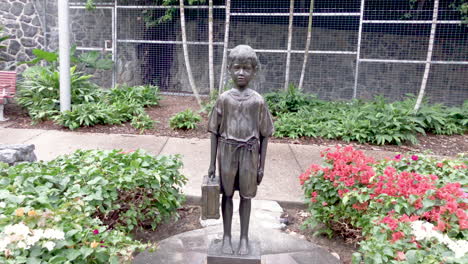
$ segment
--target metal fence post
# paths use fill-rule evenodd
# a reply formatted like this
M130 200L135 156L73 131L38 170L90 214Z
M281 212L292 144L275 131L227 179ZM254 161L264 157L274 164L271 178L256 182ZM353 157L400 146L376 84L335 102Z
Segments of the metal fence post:
M71 110L71 93L70 70L70 34L69 11L69 0L58 0L58 16L59 38L59 62L60 84L60 111L62 112Z
M118 59L117 52L117 20L117 0L114 0L114 7L112 10L112 59L114 63L113 62L112 75L112 88L116 87L117 79Z

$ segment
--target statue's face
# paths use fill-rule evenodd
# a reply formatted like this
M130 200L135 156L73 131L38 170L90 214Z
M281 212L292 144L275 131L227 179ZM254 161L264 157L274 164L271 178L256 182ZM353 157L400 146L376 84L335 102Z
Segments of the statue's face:
M251 81L255 74L256 70L252 65L252 63L247 59L235 59L231 64L229 69L231 76L232 79L237 88L243 89L243 88L247 87L250 81Z

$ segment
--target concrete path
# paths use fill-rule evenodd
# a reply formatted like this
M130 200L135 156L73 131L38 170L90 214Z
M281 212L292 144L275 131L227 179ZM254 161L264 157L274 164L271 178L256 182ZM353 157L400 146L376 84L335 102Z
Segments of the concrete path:
M121 149L126 150L143 149L155 155L181 154L184 165L182 172L189 180L184 189L186 195L200 198L202 178L207 172L209 163L210 139L195 139L160 137L148 135L110 134L67 132L52 130L26 129L19 129L7 128L7 123L0 123L0 144L33 144L37 147L35 152L39 160L49 161L60 155L71 153L78 149ZM310 145L302 145L269 143L264 179L258 191L256 199L296 203L303 203L303 194L297 177L313 163L321 163L320 153L325 147ZM368 154L377 158L394 155L394 153L379 151L369 151Z
M249 239L260 243L262 263L267 264L337 264L341 263L338 259L328 252L327 250L298 237L281 231L280 216L283 210L276 202L268 201L262 201L256 199L252 201L252 211L250 223ZM187 232L171 237L160 242L155 252L144 252L137 255L132 264L206 264L206 259L209 245L213 240L220 241L222 237L222 221L220 220L212 223L204 228ZM239 214L235 212L233 218L232 230L233 244L237 243L240 230ZM235 201L234 209L238 209L238 202ZM202 226L207 223L202 221Z

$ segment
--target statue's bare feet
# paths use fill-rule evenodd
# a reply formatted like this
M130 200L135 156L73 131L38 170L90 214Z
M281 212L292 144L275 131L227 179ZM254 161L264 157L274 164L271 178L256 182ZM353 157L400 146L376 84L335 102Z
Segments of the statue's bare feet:
M227 254L231 255L234 254L234 251L232 247L231 238L227 236L226 235L223 239L222 246L222 252L223 254Z
M238 252L238 255L248 255L249 253L248 244L248 240L245 238L241 238L240 240Z

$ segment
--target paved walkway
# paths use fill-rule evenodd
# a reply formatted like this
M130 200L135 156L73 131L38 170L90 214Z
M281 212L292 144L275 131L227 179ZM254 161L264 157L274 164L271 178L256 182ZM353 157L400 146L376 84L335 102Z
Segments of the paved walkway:
M281 231L280 216L283 210L276 202L268 201L263 201L255 199L252 202L252 214L250 220L250 228L249 235L251 244L257 242L261 252L262 263L267 264L338 264L342 262L325 249L309 242L302 238ZM213 241L220 243L222 236L222 223L221 219L210 223L204 228L183 233L166 239L158 243L158 249L154 252L144 252L137 255L132 264L207 264L207 254L210 243ZM232 233L233 249L237 249L236 245L238 241L240 225L239 215L236 210L233 216ZM214 262L219 263L228 263L232 264L233 262L226 260L226 262ZM238 208L236 199L234 209ZM253 263L237 261L234 263Z
M6 128L7 123L0 123L0 144L33 144L37 147L35 152L39 160L50 160L60 155L70 153L78 149L114 149L133 150L138 148L143 149L155 155L181 154L184 163L183 174L187 176L189 180L184 189L185 194L192 197L200 197L202 178L207 172L209 164L210 139L194 139L161 137L146 135L109 134L66 132L51 130L27 129L20 129ZM269 143L264 179L258 191L257 199L296 203L303 202L303 196L299 182L298 177L311 163L321 163L320 153L325 147L310 145L304 145ZM366 151L368 155L378 158L395 155L394 153L379 151Z

